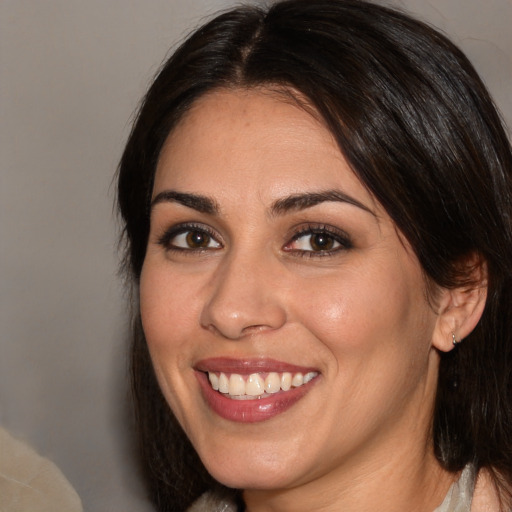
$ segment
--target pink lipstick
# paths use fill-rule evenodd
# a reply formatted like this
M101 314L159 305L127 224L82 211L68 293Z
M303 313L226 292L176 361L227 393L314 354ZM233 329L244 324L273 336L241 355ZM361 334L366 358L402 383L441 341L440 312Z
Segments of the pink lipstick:
M308 393L317 380L319 373L315 368L293 365L270 359L250 359L212 358L198 362L195 368L198 381L205 401L215 413L227 420L246 423L264 421L284 412L292 406Z

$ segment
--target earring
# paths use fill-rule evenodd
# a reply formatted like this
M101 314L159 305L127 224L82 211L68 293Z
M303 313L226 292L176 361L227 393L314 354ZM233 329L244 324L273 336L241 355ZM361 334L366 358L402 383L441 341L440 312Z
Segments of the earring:
M456 333L452 333L452 342L454 346L456 346L461 343L462 340L457 340L455 334Z

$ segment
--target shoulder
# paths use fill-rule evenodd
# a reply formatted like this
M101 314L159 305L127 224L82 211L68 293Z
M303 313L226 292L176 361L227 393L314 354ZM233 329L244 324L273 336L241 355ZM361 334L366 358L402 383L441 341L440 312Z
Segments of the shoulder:
M79 497L59 469L50 461L40 456L31 448L22 442L14 438L6 431L0 428L0 509L4 512L23 510L29 510L33 512L49 512L57 510L64 510L68 512L82 512L82 507Z
M474 492L471 509L471 512L500 512L500 502L498 493L494 483L488 470L484 469L479 471L476 479Z

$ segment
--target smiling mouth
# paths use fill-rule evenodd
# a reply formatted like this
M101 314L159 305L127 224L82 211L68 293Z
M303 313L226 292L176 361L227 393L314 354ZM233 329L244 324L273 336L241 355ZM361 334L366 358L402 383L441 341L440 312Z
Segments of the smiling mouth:
M212 389L233 400L257 400L269 397L278 393L286 392L293 388L298 388L308 383L318 376L318 372L311 371L306 373L296 372L259 372L246 375L235 373L213 372L208 370L207 375Z
M253 423L269 420L283 413L302 400L321 378L321 373L313 367L303 367L268 358L236 359L219 357L202 360L195 365L195 374L198 381L203 399L213 413L229 421L241 423Z

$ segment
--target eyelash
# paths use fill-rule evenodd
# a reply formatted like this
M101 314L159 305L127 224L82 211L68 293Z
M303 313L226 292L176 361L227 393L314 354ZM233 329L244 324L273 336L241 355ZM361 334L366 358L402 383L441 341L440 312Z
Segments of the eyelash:
M157 243L162 246L168 251L184 253L193 253L202 252L210 250L216 250L223 247L222 245L218 240L214 231L210 228L204 225L195 224L191 223L192 224L183 224L171 227L158 239ZM173 245L172 241L177 237L187 233L194 233L208 236L209 241L213 241L220 246L212 248L210 247L186 248Z
M333 256L339 252L353 248L353 244L349 236L344 232L331 226L320 224L310 224L300 229L285 246L285 251L302 257L313 258ZM319 251L287 248L300 239L306 236L313 236L315 235L325 235L327 239L338 244L338 246L330 249L320 250Z
M296 256L305 257L325 257L332 256L341 251L353 248L353 244L349 236L342 231L331 226L320 224L310 224L300 228L285 245L283 250ZM192 254L202 252L221 249L223 246L216 234L212 229L207 226L200 224L188 223L170 227L157 241L158 244L164 247L167 251ZM338 245L333 248L316 250L296 249L289 247L305 236L313 236L316 235L324 235L331 242ZM188 233L189 235L193 233L206 236L208 245L213 241L218 247L181 247L173 244L173 240L177 237Z

